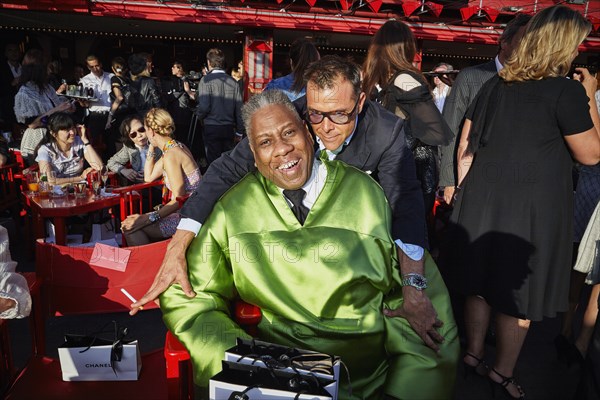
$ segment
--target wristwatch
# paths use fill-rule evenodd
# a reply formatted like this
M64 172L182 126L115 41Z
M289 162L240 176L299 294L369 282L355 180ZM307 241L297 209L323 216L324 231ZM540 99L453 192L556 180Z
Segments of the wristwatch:
M411 286L415 288L420 291L427 288L427 279L423 275L416 273L410 273L402 276L402 286Z
M149 216L149 221L152 223L154 223L160 220L160 215L157 211L153 211L148 214Z

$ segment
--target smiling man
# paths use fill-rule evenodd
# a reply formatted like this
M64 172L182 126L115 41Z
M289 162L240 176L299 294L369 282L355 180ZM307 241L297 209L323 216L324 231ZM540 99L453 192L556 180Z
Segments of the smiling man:
M402 290L407 301L399 309L388 309L384 311L388 316L405 318L424 344L435 351L439 350L444 339L438 331L440 327L437 310L433 307L428 290L424 290L427 282L424 266L426 242L424 208L420 185L416 177L415 164L412 154L406 143L402 120L376 103L368 100L361 90L361 75L359 66L337 56L326 56L308 66L305 72L307 96L296 101L296 107L302 110L317 138L319 157L340 160L367 173L381 185L392 209L391 233L396 244L400 267L405 283ZM219 197L249 172L255 171L255 159L245 138L231 153L225 154L212 163L197 189L186 202L181 211L183 218L171 242L160 270L151 288L140 300L132 305L134 315L138 307L154 299L172 283L179 282L187 296L193 297L194 293L187 279L185 252L191 241L201 228Z
M453 388L457 343L450 343L438 356L424 346L414 346L419 339L403 318L385 318L381 311L385 306L402 307L402 293L394 243L390 235L391 211L381 187L366 174L341 162L314 159L314 142L308 130L283 92L272 90L255 96L243 107L243 116L257 170L247 175L220 199L188 251L189 279L198 296L189 299L180 286L173 286L162 295L160 303L166 325L189 350L194 368L195 384L205 388L211 376L220 371L224 351L235 344L236 336L248 337L229 316L229 309L236 296L261 308L263 317L257 328L259 338L279 344L339 355L348 368L352 384L352 397L343 378L339 398L366 399L388 397L401 399L450 398ZM432 298L441 312L440 317L453 324L447 293L439 274L432 273L428 275ZM429 258L430 271L436 271Z

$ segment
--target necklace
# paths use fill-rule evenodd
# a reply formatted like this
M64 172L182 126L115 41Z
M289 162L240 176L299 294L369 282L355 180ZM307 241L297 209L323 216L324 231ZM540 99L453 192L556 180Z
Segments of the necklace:
M174 147L179 146L179 143L173 139L171 139L164 145L162 150L163 154L167 152L169 149Z

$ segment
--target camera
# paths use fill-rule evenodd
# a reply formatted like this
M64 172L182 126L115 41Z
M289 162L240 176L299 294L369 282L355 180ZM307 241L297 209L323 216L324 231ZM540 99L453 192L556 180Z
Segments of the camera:
M192 71L190 71L190 72L181 78L184 82L189 82L190 86L190 89L195 91L197 89L199 81L201 80L202 76L202 74L198 72Z

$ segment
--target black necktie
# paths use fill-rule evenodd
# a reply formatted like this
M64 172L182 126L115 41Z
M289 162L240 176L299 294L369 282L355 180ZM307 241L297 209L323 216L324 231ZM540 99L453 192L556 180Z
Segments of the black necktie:
M292 210L294 214L297 218L299 222L303 225L309 212L309 210L302 202L306 194L306 192L302 189L298 189L294 190L283 190L283 194L292 202L293 206Z

